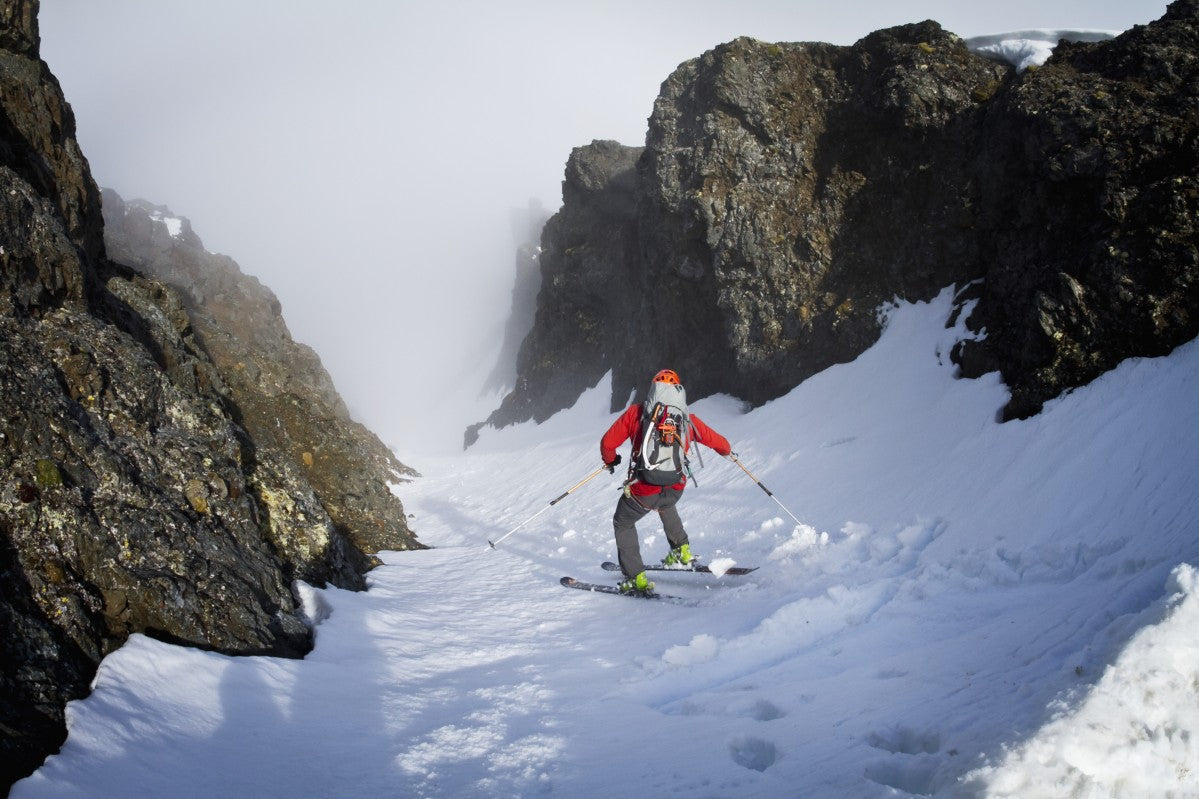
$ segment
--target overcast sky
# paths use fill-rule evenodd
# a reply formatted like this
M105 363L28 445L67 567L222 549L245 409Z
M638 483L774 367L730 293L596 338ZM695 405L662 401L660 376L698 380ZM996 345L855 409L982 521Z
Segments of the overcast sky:
M537 200L551 212L559 207L562 169L571 148L601 138L640 146L660 84L678 64L741 34L769 41L823 41L846 45L879 28L931 18L963 37L1030 28L1123 29L1161 17L1166 1L1024 0L979 4L959 0L828 2L748 0L425 2L394 0L41 0L42 55L59 79L77 117L79 139L97 181L129 198L142 197L188 217L209 250L227 254L277 292L294 338L315 347L353 413L419 470L419 453L460 444L462 429L491 410L477 395L507 311L513 276L512 212Z

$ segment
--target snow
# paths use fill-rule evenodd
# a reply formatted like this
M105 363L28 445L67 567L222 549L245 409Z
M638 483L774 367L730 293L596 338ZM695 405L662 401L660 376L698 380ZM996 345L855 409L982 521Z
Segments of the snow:
M61 752L12 790L12 797L410 796L461 797L644 795L770 797L1199 797L1199 647L1194 634L1199 616L1199 403L1195 402L1199 341L1158 359L1135 359L1052 403L1037 418L1000 424L995 417L1008 396L997 376L958 380L946 353L967 331L944 326L952 308L949 290L930 303L889 306L882 340L852 363L831 367L780 399L748 413L729 396L697 401L692 410L730 439L741 460L803 524L796 525L733 462L712 455L679 506L695 550L706 562L761 566L747 577L656 572L658 590L694 599L688 607L562 589L559 576L616 582L599 564L616 556L610 525L621 477L603 473L546 511L547 503L598 466L598 439L611 420L607 380L545 424L486 431L468 454L417 463L424 477L396 486L428 551L385 554L365 593L299 586L317 639L305 660L226 657L136 636L102 662L91 696L68 706L69 737ZM662 558L669 545L649 518L638 525L646 558ZM494 550L486 543L540 513Z
M177 239L182 233L183 227L183 219L176 217L168 216L159 211L155 211L149 216L152 220L163 223L166 227L170 236Z
M716 558L711 560L708 565L712 574L718 577L724 576L729 569L736 565L736 561L732 558L724 557L722 558Z
M992 59L1008 63L1021 72L1031 66L1043 65L1059 42L1063 40L1074 42L1093 42L1107 40L1119 35L1120 31L1085 29L1037 29L969 37L964 40L968 48L974 52Z
M1196 752L1192 738L1194 721L1199 718L1199 642L1193 632L1199 628L1199 575L1191 565L1180 565L1172 576L1172 597L1161 607L1152 607L1151 616L1091 692L1074 707L1068 702L1060 702L1061 717L1050 723L999 766L980 769L976 776L988 780L996 796L1083 796L1097 784L1119 786L1125 796L1165 796L1169 787L1186 785L1194 796Z

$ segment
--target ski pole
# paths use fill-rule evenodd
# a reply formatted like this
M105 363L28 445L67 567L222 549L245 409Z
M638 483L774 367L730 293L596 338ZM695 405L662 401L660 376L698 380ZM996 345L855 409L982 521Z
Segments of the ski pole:
M764 484L745 467L737 457L735 453L731 453L728 457L732 460L772 499L798 524L804 524L788 509L783 504Z
M539 511L527 519L499 538L494 542L488 541L491 549L495 549L496 545L514 533L528 523L573 492L592 479L608 467L602 466L580 481L556 498L550 501L548 506Z

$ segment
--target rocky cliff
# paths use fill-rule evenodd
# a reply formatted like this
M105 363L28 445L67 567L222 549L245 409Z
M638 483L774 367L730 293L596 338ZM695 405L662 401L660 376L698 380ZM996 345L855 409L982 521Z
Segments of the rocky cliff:
M983 334L952 353L966 376L999 369L1013 394L1004 417L1032 415L1046 399L1089 381L1127 356L1162 354L1199 332L1196 241L1199 63L1199 1L1176 0L1162 19L1105 42L1061 45L1046 65L1020 72L971 52L960 38L931 21L875 32L850 47L737 39L682 65L662 84L643 149L600 141L573 151L567 165L561 209L543 231L537 321L519 351L517 385L486 422L495 426L551 416L612 371L614 411L659 367L680 370L693 397L725 392L756 404L781 395L822 368L851 359L878 339L878 306L895 298L921 300L955 284L972 304L971 326Z
M253 277L245 275L230 257L207 252L187 219L174 216L168 208L141 201L125 202L115 191L103 191L104 238L109 258L165 283L177 293L194 338L211 362L229 399L228 405L253 445L252 489L263 511L269 541L302 580L322 585L328 581L343 587L363 588L361 573L370 565L364 553L412 547L414 541L400 504L387 487L414 475L378 438L351 417L314 350L291 339L275 294ZM209 486L191 485L189 500L204 505L214 496Z
M373 550L418 546L386 484L401 479L406 470L369 433L351 421L314 354L290 341L273 295L228 260L207 254L192 233L173 238L152 211L111 197L109 248L138 269L108 256L99 192L75 140L73 116L53 75L38 56L37 0L0 1L0 786L32 771L64 738L64 702L85 695L99 660L135 632L233 654L303 655L311 646L311 632L292 588L295 578L360 588Z
M1005 416L1022 417L1037 412L1045 400L1091 380L1129 356L1162 356L1199 333L1199 0L1175 0L1161 19L1099 44L1061 44L1046 65L1005 83L987 105L981 154L974 172L986 203L977 210L985 279L971 326L988 334L980 342L964 342L954 354L968 377L999 368L1013 395Z
M505 397L498 415L507 423L530 419L542 421L557 411L570 406L584 388L594 385L621 355L629 340L620 327L632 323L626 306L637 301L637 286L623 278L626 265L637 263L635 165L640 151L611 142L595 142L591 147L574 150L567 164L563 208L546 223L541 236L540 283L532 329L517 353L515 389ZM466 446L474 442L480 425L474 425L465 432Z

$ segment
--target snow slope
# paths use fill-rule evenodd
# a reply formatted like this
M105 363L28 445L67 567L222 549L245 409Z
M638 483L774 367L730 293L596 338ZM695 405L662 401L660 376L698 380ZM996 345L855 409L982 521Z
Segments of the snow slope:
M698 553L762 567L750 576L658 575L658 590L694 599L687 607L566 590L559 576L614 582L598 563L616 558L610 522L621 478L603 473L492 549L487 547L598 466L598 438L613 418L604 383L547 423L487 432L467 455L417 464L426 477L398 488L429 551L387 554L365 593L303 588L316 628L316 648L304 661L224 657L136 637L102 663L91 697L68 706L70 736L61 753L12 790L12 797L413 796L948 797L1199 796L1199 660L1194 632L1199 611L1199 401L1199 341L1164 358L1133 360L1023 422L996 423L1006 392L996 376L958 381L946 354L965 329L945 327L952 301L948 290L931 303L895 306L879 343L852 363L832 367L776 401L747 414L729 397L698 401L692 410L730 439L743 462L806 524L797 526L735 465L710 453L680 507ZM649 518L639 525L647 558L666 553L662 530Z

